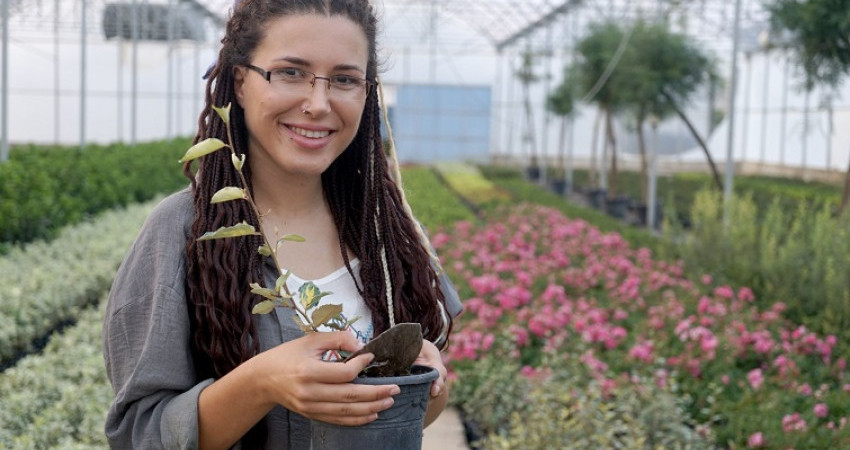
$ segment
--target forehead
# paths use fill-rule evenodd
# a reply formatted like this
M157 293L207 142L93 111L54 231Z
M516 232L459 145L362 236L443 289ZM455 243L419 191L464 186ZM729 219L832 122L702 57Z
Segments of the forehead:
M265 34L254 52L255 62L269 63L288 57L294 57L308 62L311 66L334 65L355 65L365 71L369 54L369 47L365 33L359 25L347 17L339 15L297 14L273 18L264 26Z

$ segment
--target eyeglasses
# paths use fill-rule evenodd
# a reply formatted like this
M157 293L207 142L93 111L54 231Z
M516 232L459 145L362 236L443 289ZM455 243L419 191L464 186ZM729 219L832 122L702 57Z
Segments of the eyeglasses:
M266 79L270 84L289 93L308 94L315 86L316 80L326 80L329 97L344 100L362 100L374 84L366 79L344 74L331 75L327 77L318 76L311 72L293 67L287 67L270 71L249 64L244 66L258 73Z

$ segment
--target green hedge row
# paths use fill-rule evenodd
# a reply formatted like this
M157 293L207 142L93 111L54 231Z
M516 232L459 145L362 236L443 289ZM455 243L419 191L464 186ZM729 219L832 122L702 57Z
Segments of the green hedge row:
M110 287L117 268L136 235L144 219L157 199L102 213L93 220L63 229L54 240L33 242L24 246L12 248L9 254L0 257L0 367L7 365L22 353L34 350L38 342L63 323L73 322L81 309L93 303Z
M14 244L26 243L38 239L53 239L63 226L77 223L91 215L107 209L147 200L159 193L170 192L188 184L177 161L191 144L188 138L138 144L134 147L122 144L91 145L83 149L76 147L51 147L28 145L11 148L9 161L0 164L0 252Z
M569 217L586 220L603 231L610 232L616 232L623 235L633 246L646 247L659 252L665 244L655 236L643 229L631 226L599 210L579 206L566 202L562 196L553 193L539 185L525 181L518 170L499 167L482 166L478 168L483 175L497 186L511 193L515 201L532 203L555 208L559 210Z
M97 449L108 448L104 432L105 415L113 394L106 377L100 342L102 315L102 307L91 307L81 312L78 323L52 338L41 354L26 357L15 366L0 374L0 448L17 449L46 449L50 448Z
M800 203L814 207L826 205L835 210L841 202L841 187L819 182L808 182L800 180L762 176L745 176L737 175L734 180L734 193L739 196L750 196L757 205L767 205L778 199L782 206L790 210L796 210ZM696 173L681 173L657 177L657 197L663 204L665 209L670 208L671 217L678 217L682 223L691 224L690 211L697 193L704 190L717 189L710 174ZM636 172L619 172L617 179L617 194L626 196L638 202L642 202L640 174ZM584 191L591 189L587 171L578 169L574 174L575 190Z

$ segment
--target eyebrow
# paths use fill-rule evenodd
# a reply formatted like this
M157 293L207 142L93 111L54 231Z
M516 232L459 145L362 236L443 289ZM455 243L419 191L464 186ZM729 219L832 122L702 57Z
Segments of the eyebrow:
M284 61L309 68L311 66L310 62L304 59L298 57L292 56L287 56L279 58L275 60ZM338 64L333 67L333 71L338 71L353 70L362 73L366 72L357 65L349 64Z

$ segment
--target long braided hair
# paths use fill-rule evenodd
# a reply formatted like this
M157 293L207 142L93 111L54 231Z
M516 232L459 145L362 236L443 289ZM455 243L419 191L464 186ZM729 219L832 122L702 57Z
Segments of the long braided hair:
M445 298L418 225L405 211L400 189L390 176L381 136L378 92L373 87L368 94L358 132L348 147L322 175L323 190L338 231L340 252L351 275L349 247L360 260L361 285L356 286L371 311L376 334L387 329L393 315L396 322L420 322L426 339L446 344L441 338L451 329L451 318L445 314ZM259 226L247 202L210 203L211 195L223 187L240 185L228 151L219 151L201 158L196 171L187 163L183 170L192 183L195 215L186 249L188 259L186 289L191 324L193 357L200 378L219 378L259 352L259 339L250 309L261 299L250 293L249 282L262 282L264 259L255 251L262 242L259 236L203 241L194 239L206 232L243 221ZM374 82L377 78L376 17L368 0L243 0L234 9L228 23L216 66L210 74L205 93L205 106L200 116L195 143L214 136L226 142L227 128L211 107L231 104L231 128L235 153L247 154L248 134L242 109L235 100L233 68L249 63L253 52L265 35L265 25L271 20L286 15L312 14L345 16L360 26L370 44L366 77ZM265 430L262 420L243 440L243 447L261 446ZM251 189L250 163L242 167Z

